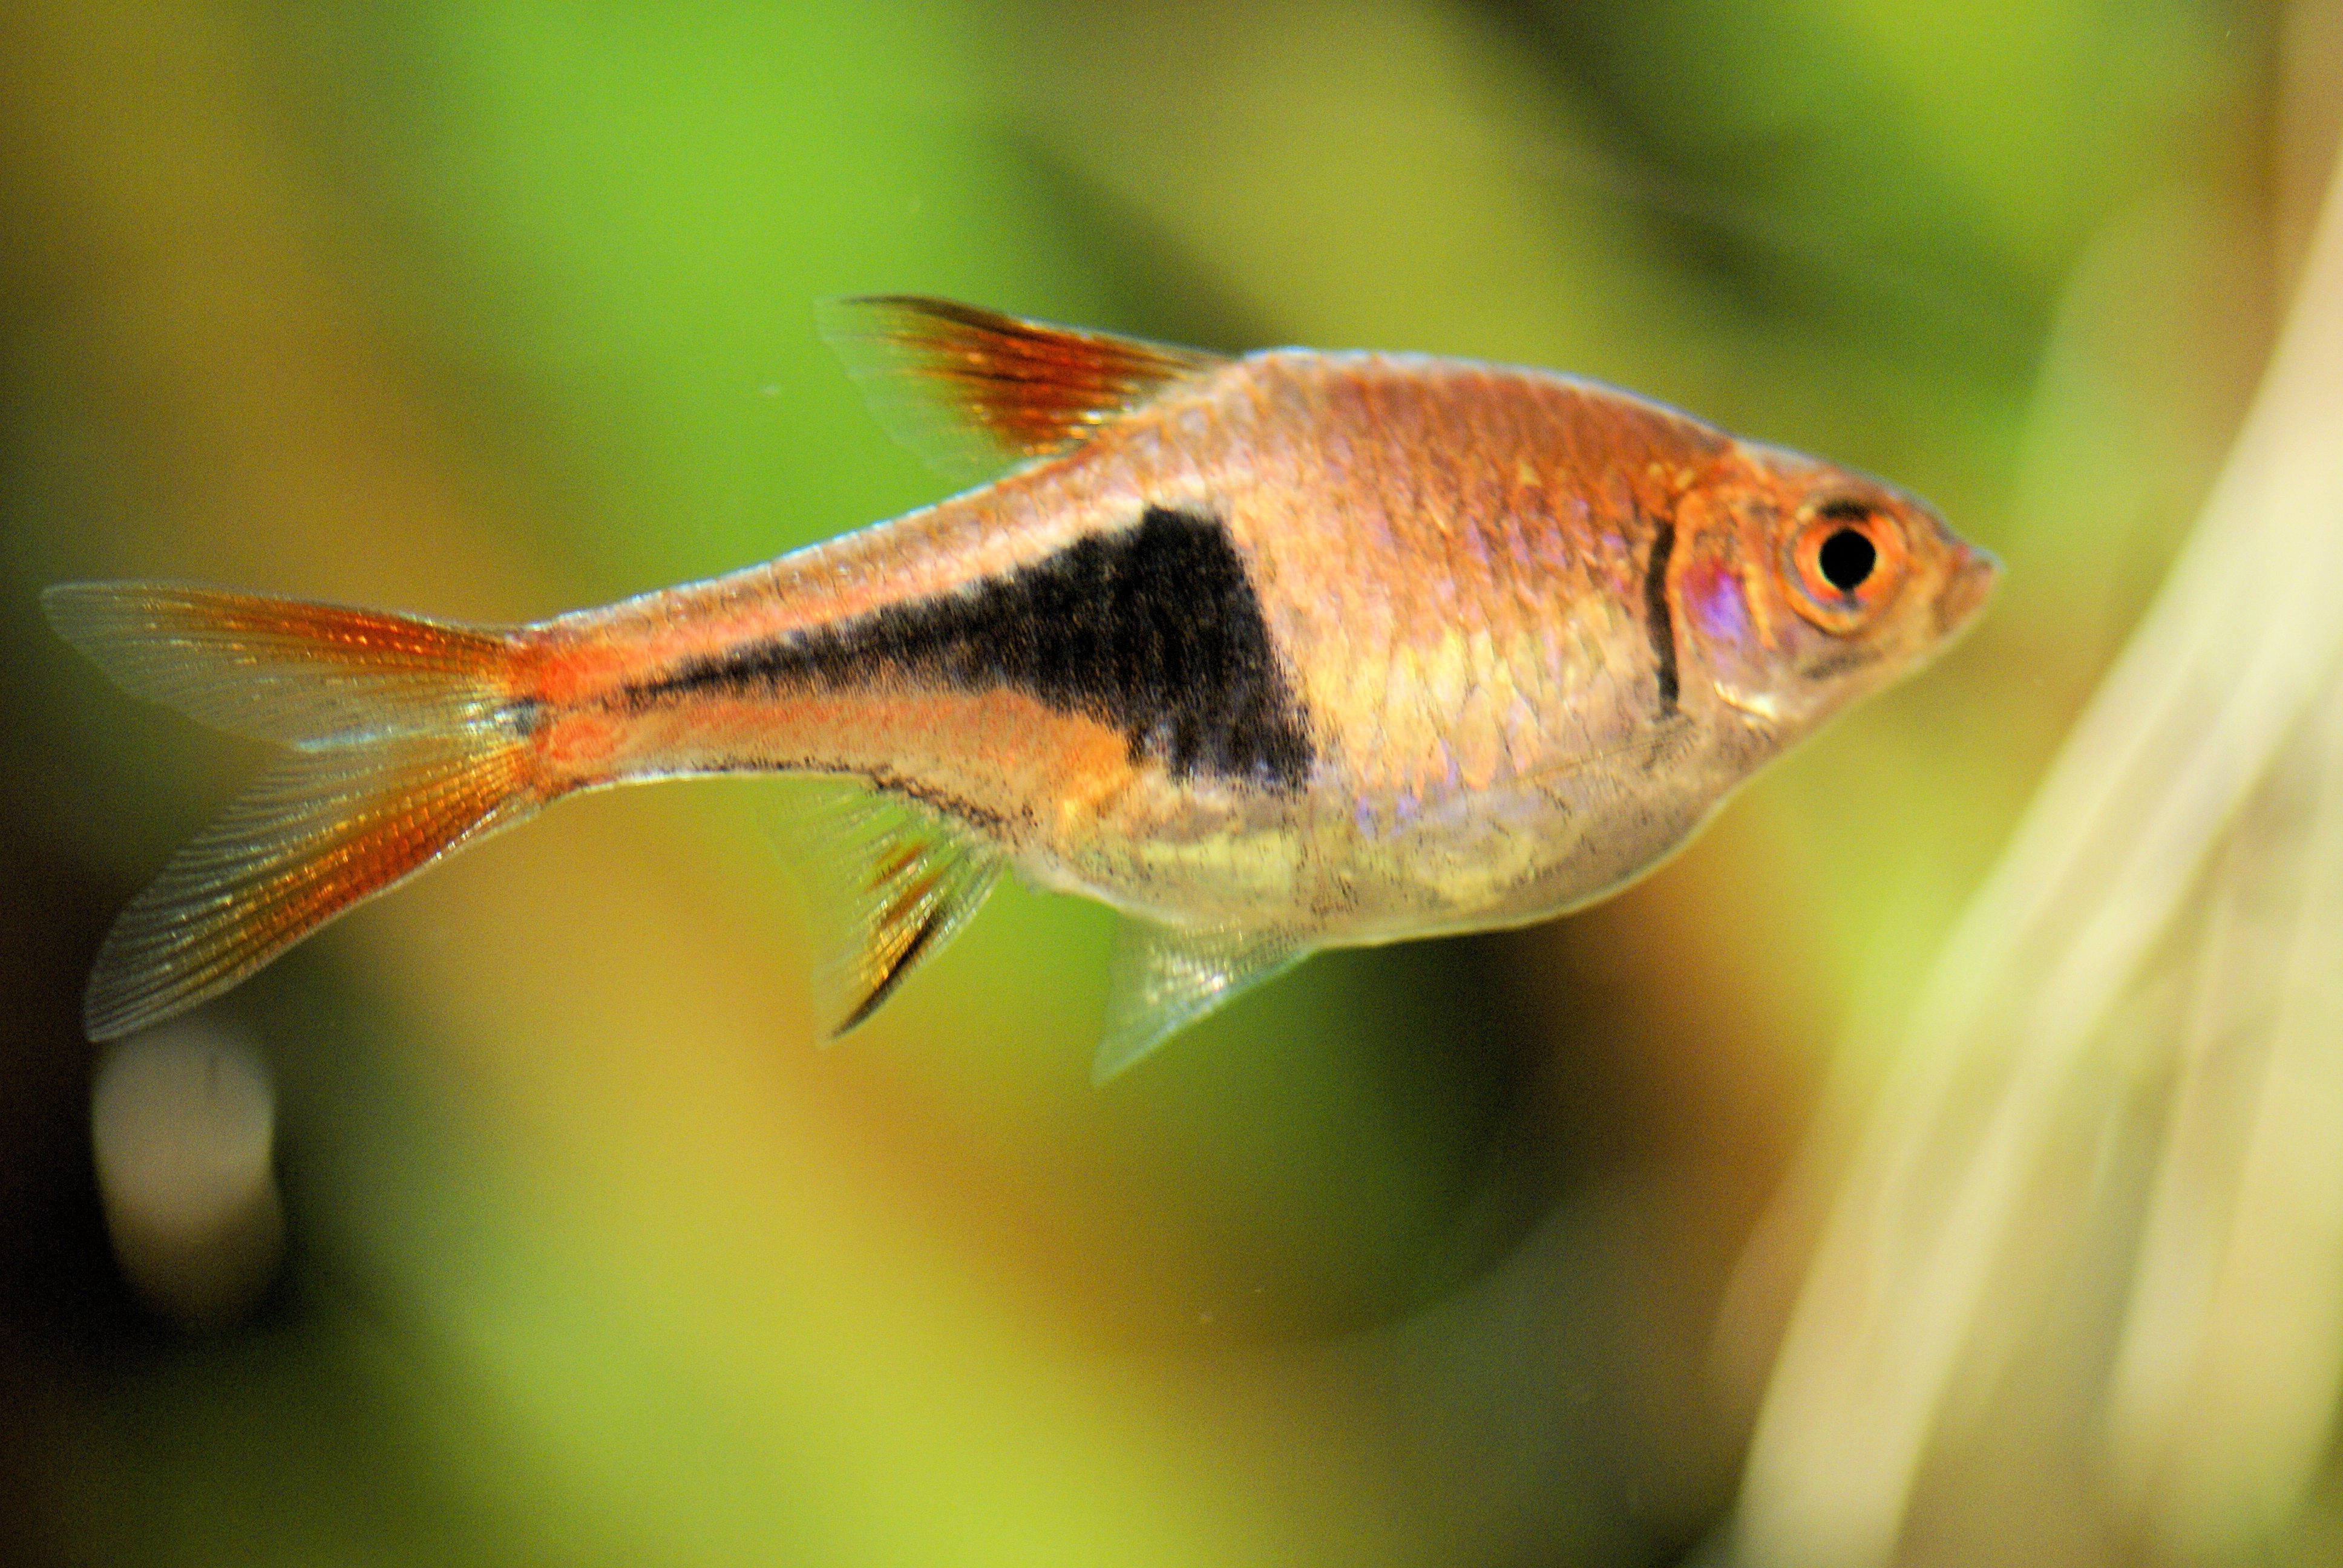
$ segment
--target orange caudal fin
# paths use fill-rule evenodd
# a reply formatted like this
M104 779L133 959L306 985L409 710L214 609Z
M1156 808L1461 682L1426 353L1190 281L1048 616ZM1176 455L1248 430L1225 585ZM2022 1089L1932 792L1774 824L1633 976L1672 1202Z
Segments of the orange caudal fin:
M85 1024L93 1040L118 1037L158 1022L224 992L329 920L410 876L456 847L528 816L542 800L511 685L512 641L505 632L383 613L155 583L82 583L48 588L42 600L55 628L133 695L166 704L220 729L287 744L291 753L176 856L124 912L100 948L87 994Z

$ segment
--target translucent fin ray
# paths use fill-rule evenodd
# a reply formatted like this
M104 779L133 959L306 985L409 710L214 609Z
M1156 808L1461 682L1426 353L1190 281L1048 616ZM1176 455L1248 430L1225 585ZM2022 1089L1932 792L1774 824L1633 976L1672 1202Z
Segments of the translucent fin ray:
M213 728L248 738L307 744L443 731L483 717L509 650L503 632L394 614L156 582L97 582L57 585L42 593L43 607L55 629L132 695L174 708Z
M1224 359L1202 351L1025 320L945 300L915 297L878 297L826 301L818 307L817 326L862 390L874 415L896 439L955 480L977 481L1020 461L1066 449L1172 383L1208 371Z
M828 779L791 789L792 804L804 808L788 820L781 835L795 852L811 860L826 883L822 906L843 921L827 972L834 1005L829 1038L840 1038L867 1021L916 969L940 952L973 916L1000 879L1002 859L947 820L917 805L874 792L858 780Z
M1220 929L1182 929L1127 917L1120 927L1110 962L1108 1006L1103 1031L1093 1062L1093 1081L1101 1084L1132 1066L1176 1032L1251 989L1297 965L1311 950L1288 931Z
M126 910L99 949L85 1005L90 1038L112 1039L153 1025L224 992L324 923L403 880L464 842L530 815L543 798L529 752L508 712L511 642L501 633L382 613L154 583L93 583L50 588L43 603L56 628L126 689L230 732L291 744L293 753L178 853Z
M518 747L475 748L458 738L417 738L304 751L256 785L178 853L124 911L99 949L85 1000L85 1030L92 1040L113 1039L152 1025L221 994L337 915L401 882L468 839L521 819L535 809Z

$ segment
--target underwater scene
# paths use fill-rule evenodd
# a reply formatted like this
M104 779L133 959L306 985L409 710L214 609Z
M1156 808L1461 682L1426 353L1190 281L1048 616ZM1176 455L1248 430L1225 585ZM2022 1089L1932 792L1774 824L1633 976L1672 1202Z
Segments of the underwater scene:
M1720 1565L2323 1563L2343 1557L2343 9L2328 0L1441 0L403 3L14 0L0 25L0 1560L28 1564Z

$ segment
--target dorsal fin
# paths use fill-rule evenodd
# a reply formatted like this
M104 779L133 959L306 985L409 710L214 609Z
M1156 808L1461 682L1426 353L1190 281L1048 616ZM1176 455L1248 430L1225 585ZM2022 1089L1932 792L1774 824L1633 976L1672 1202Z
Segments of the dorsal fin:
M942 299L892 296L825 301L816 307L819 328L861 388L874 414L898 440L956 480L986 477L1016 462L1064 450L1171 384L1225 363L1220 356L1139 339L1029 321Z

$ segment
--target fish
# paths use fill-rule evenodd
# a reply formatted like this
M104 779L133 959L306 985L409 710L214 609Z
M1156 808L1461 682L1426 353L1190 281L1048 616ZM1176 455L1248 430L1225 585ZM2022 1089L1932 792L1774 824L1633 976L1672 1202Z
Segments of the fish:
M43 594L50 623L123 688L223 730L282 745L283 759L132 900L96 953L84 1018L93 1040L130 1034L222 994L319 927L460 849L582 790L688 777L773 773L824 779L851 800L836 837L853 875L839 1033L860 1024L968 922L1003 872L1120 911L1095 1075L1111 1078L1187 1025L1319 950L1522 925L1576 910L1624 887L1684 843L1745 779L1836 712L1926 665L1976 618L2000 569L1919 499L1879 479L1726 432L1656 402L1567 374L1421 355L1277 348L1232 357L1025 319L936 298L890 296L826 302L818 323L886 427L970 487L937 503L729 574L519 627L483 626L155 581L64 583Z

